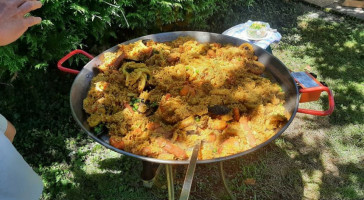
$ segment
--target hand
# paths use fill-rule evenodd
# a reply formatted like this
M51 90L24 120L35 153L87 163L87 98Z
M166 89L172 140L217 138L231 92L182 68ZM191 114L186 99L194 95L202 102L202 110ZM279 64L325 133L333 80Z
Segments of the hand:
M11 43L17 40L28 28L41 22L41 17L23 17L28 13L41 7L42 7L42 3L40 1L32 0L0 0L0 47Z

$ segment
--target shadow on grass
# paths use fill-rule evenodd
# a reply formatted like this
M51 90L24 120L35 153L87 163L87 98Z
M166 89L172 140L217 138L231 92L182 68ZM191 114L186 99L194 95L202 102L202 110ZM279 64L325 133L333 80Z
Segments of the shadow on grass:
M364 169L357 166L357 164L351 163L347 164L342 164L337 166L340 172L341 172L339 176L335 176L331 174L326 175L323 177L323 181L326 185L326 187L321 189L321 193L327 196L331 196L333 200L334 198L341 199L343 196L347 199L363 199L364 181ZM361 190L361 194L359 193Z
M364 158L360 158L359 163L355 162L350 154L357 154L362 144L355 139L361 137L361 133L353 131L349 133L345 131L338 130L340 136L333 134L327 132L333 128L329 126L328 119L323 118L315 120L308 120L304 115L298 115L291 127L287 130L288 134L283 134L283 143L279 146L287 152L300 170L301 176L304 183L304 197L316 199L362 199L364 196L364 192L363 178L364 170L360 163L363 163ZM349 155L348 148L352 151ZM343 151L347 151L338 153L335 151Z
M336 104L335 111L330 117L330 123L335 125L354 124L360 124L364 123L363 113L364 95L363 83L364 81L364 25L354 21L343 21L328 19L326 14L322 13L316 17L318 18L302 20L299 23L299 31L297 32L301 37L300 41L293 45L304 45L305 47L294 55L302 59L308 56L313 58L313 67L317 70L322 81L326 81L329 86L334 92ZM327 100L323 97L324 106L327 110Z
M303 184L300 176L300 172L287 154L274 144L271 144L253 153L240 158L224 162L224 169L227 177L230 181L230 187L238 199L249 199L253 198L262 199L302 199ZM56 198L61 199L167 199L167 190L165 169L163 165L161 171L153 188L149 189L143 187L140 178L141 166L141 161L128 157L122 156L119 158L110 158L99 161L97 169L104 172L86 172L84 164L72 168L74 185L63 191L64 195ZM190 199L229 199L221 180L217 163L211 164L203 164L197 166L192 186ZM175 197L178 198L182 187L187 166L174 165ZM256 180L255 184L248 185L243 182L248 178L252 178Z
M290 29L288 28L296 27L297 23L297 17L311 11L313 9L296 2L292 1L274 0L267 1L263 0L256 0L251 4L246 6L246 2L231 2L236 4L232 7L230 12L228 12L224 15L219 15L213 18L209 21L210 27L207 31L221 33L229 28L238 24L244 23L249 20L256 21L261 21L268 22L272 28L278 29L279 33L284 33Z
M304 186L299 169L294 161L288 156L286 152L276 145L276 141L253 153L243 157L226 162L225 162L224 167L227 177L230 179L231 187L237 198L238 199L302 199L303 195ZM249 179L253 179L257 182L254 184L249 183ZM222 187L220 180L220 185L217 186Z
M96 171L90 170L85 170L86 166L84 164L80 166L72 168L74 186L68 189L63 191L63 196L59 199L68 199L72 200L87 199L133 199L137 200L158 199L163 199L166 191L160 191L157 189L150 189L143 187L140 177L141 165L141 161L135 159L130 157L121 156L120 158L110 158L99 161L99 165Z
M312 144L307 144L307 133L299 132L288 136L284 135L268 145L246 156L224 162L224 170L230 187L237 199L303 199L307 198L316 199L340 199L344 198L351 199L357 199L362 196L358 192L363 186L363 169L359 168L354 164L335 165L339 174L328 170L324 163L325 150L323 140L318 139ZM49 191L54 199L167 199L167 191L165 170L163 166L154 188L148 189L143 187L140 179L141 161L130 157L122 156L115 158L108 158L97 161L87 167L84 161L75 162L70 169L72 184L58 184L62 189L57 191ZM197 166L192 186L190 199L229 199L221 180L217 163L199 165ZM175 177L175 196L179 198L187 166L174 166ZM254 179L256 183L248 183L246 179ZM61 192L62 196L56 196ZM55 174L60 172L54 170Z
M68 149L66 140L74 137L77 144L87 140L86 134L82 133L71 116L68 96L74 77L60 74L51 70L45 75L38 71L34 73L32 80L21 80L14 83L14 87L4 87L0 88L1 95L6 97L7 101L0 101L0 111L17 126L18 134L15 140L15 146L32 166L50 166L64 162L74 164L68 171L61 168L47 171L43 175L50 182L55 182L46 194L52 199L62 192L61 199L166 199L167 195L166 189L155 189L149 190L141 187L139 177L141 162L130 158L117 158L105 159L99 163L102 172L89 172L84 169L85 165L83 159L77 164L70 162L69 153L78 149ZM354 163L338 164L333 167L339 174L328 172L321 162L324 150L322 146L310 146L305 143L302 132L300 136L292 137L283 136L271 144L250 155L226 162L225 169L227 176L231 181L231 187L238 199L303 199L307 191L320 192L324 199L346 198L353 199L359 199L364 196L357 192L363 189L363 169ZM308 48L303 50L295 56L302 57L308 55L315 58L315 65L320 75L335 92L336 109L329 122L334 125L345 125L350 123L363 124L362 109L364 96L360 85L364 80L363 45L364 41L361 27L357 28L351 23L339 23L325 22L321 20L313 20L299 26L302 34L301 44L307 44ZM267 21L271 23L272 27L279 27L281 32L290 31L284 29L293 26L297 23L297 17L306 12L295 7L284 6L280 9L258 0L263 6L251 7L247 13L242 8L236 7L235 15L231 14L232 18L236 16L235 21L223 23L225 27L215 32L221 32L233 25L244 22L249 19ZM227 195L223 188L216 165L198 165L193 185L191 199L226 199ZM330 124L322 124L321 120L315 119L306 123L310 124L309 129L330 128ZM180 188L183 181L185 167L177 167L176 182L176 188ZM257 181L255 185L243 184L247 178L253 178ZM68 174L75 183L66 182ZM358 133L354 139L358 140L363 136ZM312 188L305 188L305 183L312 184ZM347 144L352 140L345 140Z
M333 114L325 118L300 115L299 123L301 127L290 128L290 135L283 138L295 147L287 150L292 151L296 148L298 156L293 158L299 162L308 164L304 169L316 166L325 174L318 172L321 182L318 186L322 199L364 199L363 173L363 165L357 162L363 148L363 138L364 88L364 24L360 21L346 20L321 12L316 13L299 19L297 28L283 36L283 43L280 47L283 53L292 52L292 58L286 58L289 62L298 60L302 62L309 62L314 72L320 75L318 79L327 83L334 93L336 106ZM323 95L321 101L323 109L328 109L327 95ZM310 142L315 143L314 147L308 147ZM317 160L323 164L316 164Z
M74 121L70 113L69 100L69 91L74 77L69 75L65 75L51 68L48 72L34 71L27 73L30 77L26 77L22 76L12 83L13 87L9 86L0 88L0 93L4 100L0 101L0 109L2 113L9 121L13 123L17 130L17 134L14 141L14 145L29 164L33 166L49 166L56 162L60 163L69 161L68 155L71 151L67 149L67 145L66 141L70 138L75 138L77 143L85 139L84 135Z
M43 179L53 185L46 187L45 195L52 199L167 199L167 192L165 182L165 174L161 174L160 182L162 186L150 189L142 188L140 180L141 161L127 157L103 159L98 164L102 172L90 172L86 170L85 160L70 161L69 152L78 150L67 147L66 139L75 138L77 146L82 146L81 142L89 142L85 133L80 131L69 112L68 94L72 77L60 76L54 82L47 85L27 85L28 90L18 91L12 89L7 92L17 95L21 92L27 92L27 97L18 102L9 103L10 108L16 108L14 113L8 112L18 128L17 142L24 145L19 147L28 162L34 165L50 166L64 162L72 164L69 169L60 168L44 172ZM267 146L250 155L229 161L223 165L232 190L239 199L303 199L306 190L304 176L315 176L315 173L323 173L324 168L320 162L323 147L310 147L311 151L305 152L306 145L301 135L291 139L284 136ZM324 197L351 197L355 199L362 196L356 192L362 187L359 182L364 178L359 174L364 171L354 165L337 165L339 171L352 170L338 177L328 174L322 175L322 184L317 183L318 188L312 190L321 192ZM198 165L192 188L191 199L229 199L224 189L218 173L218 167L215 163L211 165ZM304 116L305 123L309 124L307 128L313 130L331 127L318 119L313 119ZM178 196L184 179L185 167L176 167L176 196ZM256 184L252 186L243 182L248 178L256 179ZM297 151L297 157L291 158L288 151ZM42 100L44 91L48 91L48 101ZM30 106L29 102L34 102L34 99L39 99L40 104ZM22 107L31 114L18 113ZM24 128L33 126L34 130L28 130ZM338 188L336 195L330 193ZM57 83L67 83L61 87ZM52 104L52 100L59 103ZM78 155L81 159L84 155ZM303 149L301 153L298 149Z

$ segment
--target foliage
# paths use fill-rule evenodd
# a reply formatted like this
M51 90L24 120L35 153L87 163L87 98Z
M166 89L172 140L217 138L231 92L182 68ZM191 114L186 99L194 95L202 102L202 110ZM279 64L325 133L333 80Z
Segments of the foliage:
M276 140L269 145L247 156L224 162L224 168L231 189L238 199L301 199L305 198L320 199L364 199L364 176L363 163L364 147L363 140L364 120L362 116L364 101L364 61L363 57L364 27L354 20L337 17L297 3L284 3L280 0L257 0L245 10L235 2L230 1L232 7L219 2L220 9L204 24L195 24L194 28L220 32L233 25L250 19L268 22L282 33L282 41L273 47L273 53L292 70L297 71L307 69L307 65L311 65L311 70L318 75L319 79L326 82L334 92L336 104L335 112L329 117L313 117L298 113L289 128ZM50 67L46 71L38 70L29 70L27 79L20 77L8 85L0 83L0 112L14 124L18 131L13 144L25 159L41 177L45 185L41 199L166 199L168 194L166 187L166 176L162 167L160 178L152 189L143 188L139 176L141 165L140 160L118 154L92 141L79 127L71 116L69 101L69 91L74 77L57 71L52 65L60 57L55 56L46 60ZM218 166L213 164L197 165L192 188L191 199L229 199L218 173ZM88 50L95 48L95 53L104 44L106 48L118 41L144 34L142 28L136 28L131 32L121 32L125 27L114 31L118 38L112 41L102 33L105 39L98 40L84 27L85 34L75 46L81 45ZM13 57L14 66L28 66L41 56L35 53L34 58L21 53L26 36L16 44L0 49L2 56L0 62L4 62L4 56ZM177 197L182 186L186 167L179 166L174 168L176 173L175 192ZM149 33L168 30L168 24L158 27L147 23ZM322 100L309 106L314 109L325 109L327 96L323 96ZM256 184L245 184L246 179L254 179ZM70 50L62 47L63 51L59 56L72 49L69 45ZM66 2L71 6L71 1L59 2L61 6ZM299 16L317 16L314 19ZM44 36L39 29L39 38ZM67 30L78 36L78 32ZM107 24L105 29L112 30ZM33 28L28 34L33 35ZM73 13L66 9L65 13ZM64 14L65 19L71 19ZM26 70L20 67L16 70ZM224 13L224 9L231 10Z
M217 14L223 15L228 11L229 7L235 4L233 0L224 1L212 0L127 0L79 0L75 1L67 0L43 0L43 7L31 14L44 18L41 24L32 28L20 39L16 42L6 47L0 47L0 53L1 57L0 62L0 75L8 70L12 73L18 72L27 66L27 70L40 69L44 69L49 66L54 66L55 62L67 53L74 49L78 48L85 49L97 55L102 50L112 46L119 42L139 36L157 32L180 30L204 29L208 27L207 21L212 15ZM254 0L238 0L240 4L250 3Z

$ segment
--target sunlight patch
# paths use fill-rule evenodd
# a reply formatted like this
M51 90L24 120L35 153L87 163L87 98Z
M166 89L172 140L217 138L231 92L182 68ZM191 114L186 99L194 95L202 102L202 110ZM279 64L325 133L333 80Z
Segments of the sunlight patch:
M358 44L356 41L346 41L344 44L344 46L351 49L356 47Z
M304 185L304 197L307 199L320 199L320 185L322 184L322 180L323 174L320 170L313 170L312 172L308 172L305 170L301 170L302 178Z

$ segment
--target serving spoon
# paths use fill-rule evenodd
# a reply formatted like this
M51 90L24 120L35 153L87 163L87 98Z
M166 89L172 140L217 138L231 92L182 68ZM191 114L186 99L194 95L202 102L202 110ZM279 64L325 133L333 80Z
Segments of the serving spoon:
M191 188L195 170L197 159L201 144L201 141L197 141L199 142L194 146L192 156L191 154L190 162L188 166L184 182L179 200L188 200L189 198Z

